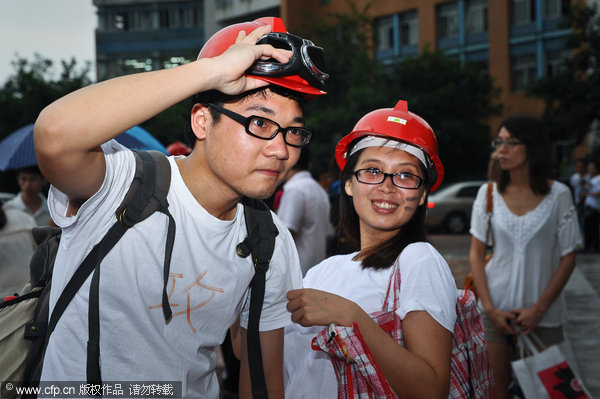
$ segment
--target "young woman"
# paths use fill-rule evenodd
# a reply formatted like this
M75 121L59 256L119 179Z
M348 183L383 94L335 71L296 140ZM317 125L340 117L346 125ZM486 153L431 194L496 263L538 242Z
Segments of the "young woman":
M562 327L566 320L566 309L562 291L575 265L575 250L581 243L576 212L568 186L549 178L550 167L548 163L549 143L541 122L533 117L517 116L506 119L501 123L498 136L492 143L501 169L497 183L493 184L492 198L491 235L493 239L493 258L484 267L485 245L489 216L486 212L486 185L481 187L474 203L470 231L472 238L470 253L470 264L473 278L483 312L486 337L491 365L494 373L497 399L512 397L507 388L511 381L511 354L507 336L514 336L518 329L527 334L534 331L546 345L560 342L564 339Z
M341 326L357 326L376 363L397 396L401 398L448 398L450 376L450 364L457 295L455 282L447 264L433 246L426 242L424 223L428 193L438 187L443 177L443 167L437 153L437 142L432 130L424 120L407 110L407 103L400 100L394 109L380 109L367 114L358 122L353 131L339 142L336 149L336 160L341 170L342 194L340 206L341 225L348 237L356 242L360 250L351 254L334 256L311 268L304 279L304 289L288 291L288 309L295 324L286 329L284 359L285 364L286 396L294 398L334 398L338 396L338 386L335 372L328 354L311 349L311 339L331 323ZM389 302L396 294L398 307L393 310L400 319L405 346L392 339L369 315L382 309L390 283L398 267L400 271L400 290L389 294Z

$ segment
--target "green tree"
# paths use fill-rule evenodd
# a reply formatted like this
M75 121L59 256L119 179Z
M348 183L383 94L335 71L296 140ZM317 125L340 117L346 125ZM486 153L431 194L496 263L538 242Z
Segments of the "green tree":
M360 10L350 1L350 12L346 14L336 13L330 14L320 19L306 13L303 19L306 23L299 27L287 27L291 32L295 32L314 41L316 45L324 48L326 65L330 77L326 83L327 94L308 102L306 106L307 125L316 131L311 146L311 155L313 171L319 174L326 171L333 161L335 145L340 138L349 133L360 117L375 108L389 106L376 84L381 80L385 73L382 67L371 57L372 51L370 36L372 21L368 14L369 4Z
M391 65L385 67L375 60L372 37L373 20L369 15L370 3L360 10L349 0L350 12L346 14L331 14L322 19L308 15L303 19L308 22L297 31L325 49L326 62L331 76L326 85L328 94L307 104L307 125L316 129L316 136L311 146L314 171L323 171L333 156L335 145L340 138L351 131L357 120L370 111L380 108L392 108L399 99L407 100L411 111L421 116L428 121L436 133L440 147L440 155L446 169L446 181L485 176L489 154L489 127L486 122L491 116L499 115L502 107L494 102L499 93L489 76L442 53L426 51L417 56L397 60Z
M487 166L489 158L490 127L488 121L491 116L500 115L502 107L496 101L501 90L494 87L492 78L487 74L483 74L471 64L462 64L456 59L439 52L425 50L419 55L401 60L392 65L381 87L385 92L390 104L400 97L408 101L409 110L420 116L428 122L436 134L438 140L440 157L444 165L446 182L468 179L486 178Z
M0 141L16 130L26 125L34 123L42 109L59 98L75 90L90 84L91 80L89 76L90 62L85 63L83 67L78 68L77 61L73 58L68 61L61 61L61 70L56 79L53 61L45 58L36 53L32 60L17 57L12 63L15 71L0 88ZM18 192L18 184L10 172L0 172L0 191Z
M32 61L24 58L16 58L12 63L15 71L0 88L0 140L19 128L34 122L43 108L59 98L79 88L89 85L92 81L89 77L90 63L86 63L82 68L78 68L77 61L73 58L68 61L61 61L62 70L58 73L58 78L54 77L55 70L53 61L45 58L36 53Z
M597 4L589 6L583 3L572 5L567 15L561 23L562 27L571 28L572 32L566 40L566 47L572 50L573 56L563 60L557 73L546 77L534 83L528 90L528 94L542 98L545 102L545 109L542 117L547 126L553 140L570 140L574 146L581 143L595 121L600 119L600 17Z

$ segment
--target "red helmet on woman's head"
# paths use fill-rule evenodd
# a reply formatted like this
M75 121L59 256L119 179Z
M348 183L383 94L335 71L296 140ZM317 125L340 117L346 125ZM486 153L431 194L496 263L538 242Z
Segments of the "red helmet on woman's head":
M429 165L425 165L430 172L430 192L434 192L442 182L444 174L444 169L438 154L438 144L434 132L427 122L416 114L409 112L406 101L400 100L393 109L389 108L379 109L368 113L359 120L351 133L342 138L336 147L335 154L337 165L343 170L349 158L350 146L356 139L367 136L386 138L409 144L421 150L427 155Z
M248 72L246 76L261 80L299 92L314 96L326 94L324 90L324 82L329 76L324 71L324 61L322 57L322 49L316 46L311 42L288 33L281 18L273 17L263 17L250 22L244 22L228 26L215 33L205 44L198 55L198 59L215 57L223 53L235 42L239 32L244 31L248 34L260 26L268 25L272 26L271 34L259 39L259 43L268 43L280 48L284 48L292 50L294 54L289 63L284 65L272 60L259 60L253 69ZM268 64L267 68L256 68L262 64Z

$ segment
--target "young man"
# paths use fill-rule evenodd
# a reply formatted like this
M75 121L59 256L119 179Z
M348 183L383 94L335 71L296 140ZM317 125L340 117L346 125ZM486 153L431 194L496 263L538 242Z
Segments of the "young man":
M102 381L182 381L183 397L218 398L219 388L215 372L216 358L213 348L222 342L228 329L239 316L245 329L248 319L248 286L255 272L250 258L239 258L234 248L247 236L241 197L265 198L270 196L299 157L301 147L310 141L310 132L303 128L302 96L326 94L298 75L325 80L326 74L316 75L292 60L303 56L298 45L292 59L292 52L256 42L272 30L288 40L280 18L262 18L253 22L234 25L217 32L204 46L197 61L176 68L120 77L77 90L52 104L40 114L34 132L38 162L52 185L49 197L51 215L64 231L55 264L50 308L83 258L116 219L114 213L130 184L135 170L134 154L110 139L129 128L146 120L174 104L197 93L199 101L192 109L190 123L194 136L193 152L186 157L171 158L171 185L167 199L177 227L170 271L169 302L174 316L166 323L160 306L164 281L162 277L167 218L157 212L128 231L101 264L100 293L100 353ZM286 308L286 291L301 286L301 274L293 241L284 225L274 217L279 233L268 274L260 324L262 353L269 398L283 397L282 360L283 327L291 322ZM63 315L49 341L42 373L42 381L85 381L89 278ZM240 398L251 397L245 332L242 328ZM258 61L289 67L277 77L248 75L247 70Z
M32 216L38 226L48 226L51 222L50 215L47 203L47 200L42 191L47 182L37 166L23 168L16 171L17 182L20 188L20 192L15 197L4 204L4 208L14 208L25 212Z

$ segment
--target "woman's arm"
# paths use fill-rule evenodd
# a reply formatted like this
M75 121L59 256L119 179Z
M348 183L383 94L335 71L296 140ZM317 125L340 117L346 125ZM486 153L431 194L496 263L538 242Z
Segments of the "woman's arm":
M491 321L498 332L502 334L517 334L514 330L508 321L514 319L514 314L497 309L492 302L485 272L485 264L486 244L474 237L472 237L469 255L469 262L473 280L477 293L478 297L481 301L485 315Z
M326 326L332 323L344 326L351 326L353 322L357 324L376 362L400 398L447 398L450 382L450 360L452 348L452 333L439 324L425 311L409 312L403 321L403 333L407 348L399 344L383 330L354 302L327 292L310 289L301 289L288 292L288 309L292 314L292 320L303 326Z
M575 265L575 252L573 251L561 257L559 265L547 286L536 303L532 306L527 308L516 309L511 312L516 317L515 321L525 333L530 333L537 325L545 312L552 304L560 294L564 288L574 269Z

